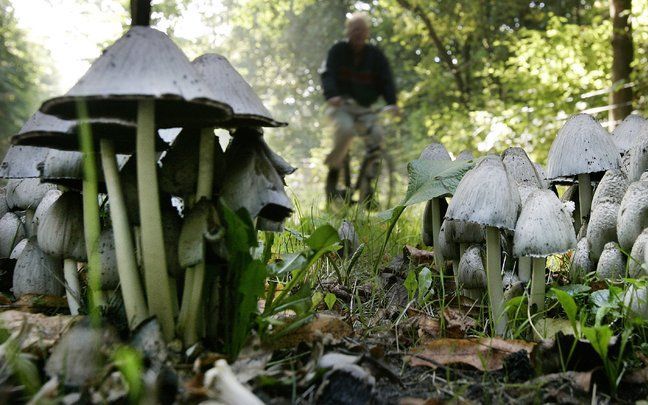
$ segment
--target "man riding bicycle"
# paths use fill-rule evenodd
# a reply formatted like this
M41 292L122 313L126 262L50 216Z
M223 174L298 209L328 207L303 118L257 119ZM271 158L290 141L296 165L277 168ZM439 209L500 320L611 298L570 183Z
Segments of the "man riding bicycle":
M337 189L339 175L357 128L363 136L366 148L364 178L360 180L360 201L371 204L373 200L372 181L377 175L381 150L383 146L384 131L370 107L381 95L387 104L386 109L391 110L394 114L398 113L395 85L389 64L385 56L379 48L367 43L369 36L369 21L365 13L355 13L346 21L346 34L347 40L336 43L329 51L321 73L321 77L324 94L328 104L327 114L332 121L334 133L333 149L327 157L325 163L329 169L326 182L326 195L328 200L344 197L344 193Z

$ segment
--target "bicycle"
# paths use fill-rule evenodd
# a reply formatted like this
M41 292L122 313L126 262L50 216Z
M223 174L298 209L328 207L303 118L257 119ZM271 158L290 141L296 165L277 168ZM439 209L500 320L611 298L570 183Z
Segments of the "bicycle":
M393 158L384 144L385 138L380 148L375 150L366 150L360 163L357 178L353 182L351 150L346 155L341 171L341 177L345 188L342 193L346 202L350 204L362 202L369 208L379 208L386 209L391 207L395 186L395 164ZM360 132L356 127L356 136L362 138L368 136L380 119L380 115L388 111L385 107L370 109L365 112L355 114L356 123L366 116L376 116L364 125L364 131ZM354 200L355 193L358 193L358 199ZM345 104L349 104L352 102L346 99Z

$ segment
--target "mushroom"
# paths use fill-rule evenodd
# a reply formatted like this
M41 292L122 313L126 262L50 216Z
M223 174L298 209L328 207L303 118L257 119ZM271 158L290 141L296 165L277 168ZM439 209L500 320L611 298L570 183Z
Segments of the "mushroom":
M86 250L84 237L82 200L80 194L69 191L64 193L52 204L39 225L37 237L40 248L46 253L55 257L63 257L64 265L64 270L68 303L71 315L77 315L80 307L80 289L77 270L77 262L82 262L87 260Z
M458 275L459 263L460 257L459 244L452 241L448 238L448 234L446 225L448 221L444 220L441 225L439 233L438 248L440 251L442 257L446 260L453 260L453 272L457 289L459 288Z
M437 248L439 244L439 234L442 220L446 213L448 204L443 196L432 198L427 202L424 210L422 235L424 243L429 246L434 246L435 262L440 272L445 272L445 259L442 255L440 249ZM432 143L423 150L419 158L425 160L443 160L448 161L452 160L445 147L440 143Z
M644 118L635 114L630 114L615 128L611 135L612 140L617 147L619 152L623 155L624 154L635 145L643 140L648 139L648 121Z
M338 235L342 244L342 248L337 252L343 257L347 257L352 255L358 249L360 244L359 239L352 222L345 219L342 223L338 229Z
M588 239L585 237L579 240L572 256L570 266L570 277L572 282L580 280L587 274L595 270L595 265L590 258L590 245Z
M57 190L49 190L45 195L39 204L35 211L34 217L31 225L33 234L36 235L37 233L38 227L44 216L54 202L59 198L63 191Z
M596 270L597 276L602 279L618 279L625 276L626 264L625 256L619 248L619 246L614 242L608 242L605 246L598 262Z
M482 258L482 251L483 247L480 245L470 245L465 251L460 260L457 271L457 280L460 286L462 286L464 295L474 300L480 300L482 297L487 287L487 277Z
M619 168L619 154L616 147L605 129L593 118L586 114L578 114L571 117L559 131L550 148L548 160L548 178L553 181L558 181L562 178L567 178L577 177L579 194L580 210L579 216L581 221L589 219L592 194L591 174Z
M61 296L64 292L63 269L59 260L47 254L40 249L34 237L31 237L18 258L14 269L13 280L13 293L16 298L29 294Z
M591 250L591 258L596 261L598 260L605 244L612 241L617 241L617 218L622 198L628 186L628 182L626 176L618 169L607 171L598 186L595 192L592 204L592 213L587 228L587 237L590 242Z
M625 251L630 251L635 241L639 235L648 225L648 180L644 181L639 180L630 184L621 202L617 218L617 234L620 247Z
M10 179L7 184L6 189L6 197L7 205L10 210L25 210L25 223L31 224L36 209L42 199L49 190L56 189L56 186L40 182L39 178L25 178L23 179ZM31 231L31 226L28 226L27 231Z
M463 150L456 156L455 160L471 160L475 157L473 157L473 153L469 150Z
M625 307L628 308L631 313L642 318L644 320L648 320L648 286L638 287L634 285L630 285L626 291L623 297L623 302Z
M529 305L531 309L540 312L544 309L545 283L545 268L546 256L563 253L576 246L576 240L573 227L571 223L571 212L557 197L554 193L548 190L539 189L531 194L523 206L515 228L513 253L517 257L533 257L533 264L531 290Z
M499 229L515 230L515 225L520 208L520 198L514 183L507 173L499 157L490 155L486 157L475 167L466 174L459 184L449 205L446 218L480 224L486 226L487 264L486 268L488 283L488 291L495 333L502 336L506 330L507 318L504 309L502 280L501 275L501 258Z
M637 278L643 275L648 275L648 262L645 261L646 252L648 247L648 228L646 228L637 238L632 248L628 262L628 277ZM647 268L643 268L645 264Z
M648 169L648 139L645 139L632 147L624 154L622 168L630 181L637 181Z
M0 218L0 258L6 258L10 256L13 249L26 235L25 229L23 223L18 215L12 212L8 212Z

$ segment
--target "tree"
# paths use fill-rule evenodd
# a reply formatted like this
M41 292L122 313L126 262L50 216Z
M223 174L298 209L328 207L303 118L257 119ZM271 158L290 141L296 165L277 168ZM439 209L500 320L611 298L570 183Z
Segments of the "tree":
M613 57L611 73L612 77L612 89L610 97L610 103L612 107L610 111L610 120L614 122L619 122L632 112L632 107L633 95L631 84L632 63L634 56L634 50L632 34L632 26L629 20L632 10L632 0L610 0L610 11L612 22L612 30L613 30L611 43L612 47Z

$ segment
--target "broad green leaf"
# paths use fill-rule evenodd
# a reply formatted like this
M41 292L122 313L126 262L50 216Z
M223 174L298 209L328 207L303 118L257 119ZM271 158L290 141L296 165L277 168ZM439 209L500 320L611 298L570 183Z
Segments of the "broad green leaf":
M588 286L583 284L569 284L567 285L555 287L557 289L566 292L571 296L573 297L579 294L584 293L585 293L591 290L591 287Z
M250 223L249 214L243 209L236 212L232 211L222 200L219 206L224 221L226 226L226 237L225 237L227 249L230 254L234 252L248 252L252 248L256 247L256 238L254 234L254 227L250 228Z
M312 295L311 302L311 310L315 310L318 305L323 301L324 297L323 293L319 291L317 291Z
M599 307L609 306L610 291L608 290L599 290L594 292L589 295L589 300L594 306Z
M236 313L236 319L232 326L233 327L231 354L235 355L239 352L247 337L251 326L252 315L258 310L257 301L263 294L265 290L265 283L267 272L265 264L258 260L250 260L245 268L238 270L242 270L239 281L237 290L240 300Z
M292 254L287 254L282 257L281 260L271 264L267 267L270 273L276 275L280 275L288 273L301 268L306 264L307 258L301 253L290 253Z
M337 300L337 299L336 295L330 292L328 293L327 293L324 299L326 305L329 310L332 310Z
M457 186L466 172L474 166L475 160L442 161L418 159L408 163L408 188L404 199L401 205L408 206L418 203L427 201L434 198L453 194Z
M578 334L577 325L577 306L574 300L570 294L564 291L552 287L552 290L559 302L563 308L571 324L575 334Z
M432 273L429 268L425 267L419 272L418 279L418 300L419 304L422 304L431 292L430 287L432 283Z
M331 246L335 244L340 242L337 230L329 224L325 224L316 229L310 237L306 240L306 244L314 251L318 251Z
M591 344L595 351L598 353L602 360L607 361L608 346L613 335L612 331L609 326L605 325L603 326L591 327L587 327L583 328L583 333L588 340Z
M128 386L128 391L129 401L132 403L138 403L140 399L142 391L142 383L143 367L141 354L136 350L129 346L120 346L113 355L113 359L115 364L121 373Z
M408 300L411 300L414 296L417 290L417 281L415 272L411 269L410 271L405 281L404 280L404 285L408 293Z

